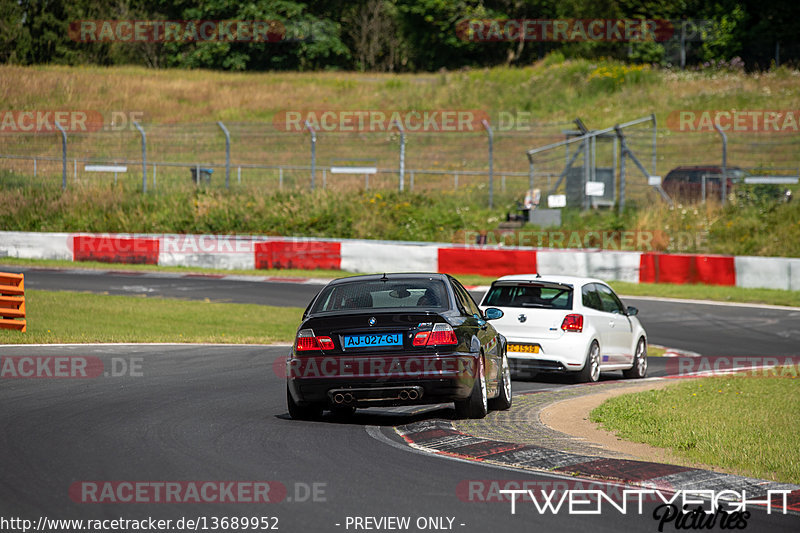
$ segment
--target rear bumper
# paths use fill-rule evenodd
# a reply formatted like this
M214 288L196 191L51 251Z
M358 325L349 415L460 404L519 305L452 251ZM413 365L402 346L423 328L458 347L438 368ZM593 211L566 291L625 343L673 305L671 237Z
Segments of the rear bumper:
M590 337L584 334L570 333L556 339L508 338L508 344L537 344L540 348L539 353L521 353L508 351L509 364L512 371L523 372L562 372L579 371L583 368L591 341Z
M454 353L445 355L428 354L414 355L339 357L290 357L287 361L287 382L294 401L300 405L316 404L339 405L352 405L360 407L398 405L442 403L467 398L473 389L478 354L466 353ZM347 395L347 402L333 401L337 394Z

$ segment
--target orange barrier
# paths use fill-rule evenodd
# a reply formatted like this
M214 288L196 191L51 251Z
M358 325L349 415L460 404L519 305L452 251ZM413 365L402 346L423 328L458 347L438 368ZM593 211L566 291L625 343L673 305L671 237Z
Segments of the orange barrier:
M24 274L4 273L0 272L0 328L7 329L17 329L23 332L26 331L25 308L24 287Z

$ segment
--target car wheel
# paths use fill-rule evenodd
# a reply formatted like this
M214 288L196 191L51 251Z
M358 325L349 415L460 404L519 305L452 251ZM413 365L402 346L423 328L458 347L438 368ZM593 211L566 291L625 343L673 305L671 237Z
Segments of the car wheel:
M287 405L289 413L292 419L299 420L312 420L320 417L322 413L322 408L316 405L302 406L298 405L294 400L287 385Z
M599 380L600 370L600 349L597 341L593 341L589 349L583 369L579 372L578 379L579 382L596 382Z
M637 344L636 351L634 357L633 366L628 370L623 370L623 376L626 378L639 379L646 377L648 363L647 360L647 355L646 342L644 338L641 338Z
M464 418L477 419L484 418L488 412L488 401L483 356L478 358L478 365L476 371L476 377L472 391L468 399L455 401L456 413L459 418Z
M506 410L510 408L512 404L512 397L511 374L508 359L506 354L503 353L501 367L501 374L499 382L499 392L498 397L489 401L489 407L493 410Z

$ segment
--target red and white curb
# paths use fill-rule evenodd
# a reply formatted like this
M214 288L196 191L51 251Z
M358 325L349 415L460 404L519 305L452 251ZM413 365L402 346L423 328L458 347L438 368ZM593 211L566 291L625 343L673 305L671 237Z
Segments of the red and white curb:
M430 454L526 471L533 471L603 482L620 483L627 486L672 492L705 490L746 492L749 499L763 499L773 491L791 491L786 497L785 509L793 514L800 514L800 485L787 484L680 466L633 460L605 458L569 453L533 445L491 440L469 435L456 430L450 422L442 420L428 420L395 428L396 432L413 448ZM782 497L772 497L773 508L783 509L784 503Z
M473 274L494 277L510 274L539 272L544 274L567 273L578 276L639 283L699 284L792 290L800 290L800 258L754 257L705 254L676 254L595 249L554 249L517 246L513 247L459 244L235 235L111 234L73 233L0 232L0 256L34 259L58 259L76 261L93 261L242 270L284 268L343 270L353 272L445 272L453 274Z

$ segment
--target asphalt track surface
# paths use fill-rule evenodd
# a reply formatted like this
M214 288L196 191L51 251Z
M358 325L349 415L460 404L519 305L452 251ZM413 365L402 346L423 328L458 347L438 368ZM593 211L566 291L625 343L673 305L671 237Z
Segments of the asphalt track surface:
M650 342L706 355L755 356L763 355L780 356L800 355L800 309L789 310L768 308L686 303L639 298L625 298L625 303L640 308L639 318L646 329ZM305 307L321 287L317 285L276 282L250 281L237 281L207 277L153 277L143 273L91 274L80 274L54 270L5 267L10 271L26 272L26 288L44 290L67 290L126 295L142 295L150 297L193 299L281 306ZM474 292L476 299L483 295Z
M362 410L349 420L292 421L286 415L284 382L273 370L273 361L286 355L286 346L108 346L0 346L0 356L88 355L102 359L106 372L135 364L141 369L136 375L102 376L92 379L0 379L0 517L125 519L277 516L279 531L366 531L346 526L348 517L411 516L411 531L419 531L415 521L422 517L452 517L453 531L657 531L658 523L652 516L656 504L646 503L642 514L605 508L601 515L540 514L530 505L519 507L513 516L508 503L463 501L456 490L466 480L554 481L554 476L514 471L426 455L408 448L391 428L420 419L453 417L452 407L444 406L409 412L398 409ZM747 337L755 338L743 349L766 355L797 354L797 315L789 311L709 306L637 301L652 341L710 354L732 354ZM27 272L26 287L32 289L61 289L130 294L124 287L137 285L147 295L304 306L319 287L291 284L232 282L209 279L160 279L141 276L93 276ZM286 488L286 497L275 503L90 504L74 502L69 495L70 484L85 480L112 481L274 481ZM797 515L770 515L755 509L745 531L797 531L800 521ZM563 387L568 381L554 377L545 381L516 381L515 392ZM771 325L771 330L755 324L752 331L732 336L753 315ZM706 335L680 325L702 319L706 325ZM651 375L664 375L664 362L651 358ZM317 484L317 498L307 498L307 488ZM709 328L722 327L718 337L709 340Z

